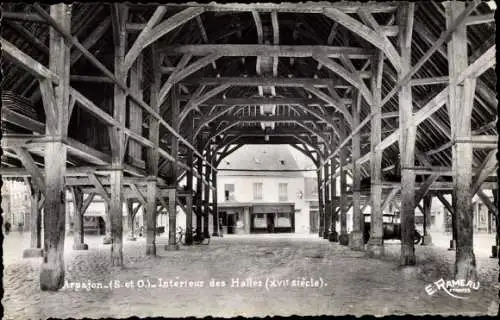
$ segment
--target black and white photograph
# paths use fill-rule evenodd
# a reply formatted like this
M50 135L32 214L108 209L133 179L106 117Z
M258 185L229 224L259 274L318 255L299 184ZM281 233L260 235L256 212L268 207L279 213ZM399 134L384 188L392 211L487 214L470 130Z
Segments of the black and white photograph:
M500 229L498 209L498 110L496 62L496 1L315 1L293 2L211 1L167 2L2 2L0 23L1 67L1 190L3 269L3 318L11 320L65 318L194 317L339 316L441 315L446 316L499 316L500 295Z

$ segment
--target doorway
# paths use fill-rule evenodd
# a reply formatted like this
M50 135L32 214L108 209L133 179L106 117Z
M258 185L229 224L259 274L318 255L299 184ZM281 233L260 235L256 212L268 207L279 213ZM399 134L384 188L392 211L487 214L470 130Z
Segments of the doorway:
M275 213L267 213L267 229L268 233L274 233L275 221Z
M227 217L227 233L229 234L233 234L235 233L236 219L235 220L236 216L235 214L228 214Z

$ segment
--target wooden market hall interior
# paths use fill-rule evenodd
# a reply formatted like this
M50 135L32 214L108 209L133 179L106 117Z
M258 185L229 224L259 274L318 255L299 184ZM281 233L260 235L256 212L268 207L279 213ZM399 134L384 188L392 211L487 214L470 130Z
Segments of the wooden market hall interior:
M26 254L44 255L40 275L40 290L59 290L64 283L65 191L71 191L75 208L73 250L87 250L83 230L83 214L97 194L109 207L111 264L123 265L124 221L122 211L124 204L140 203L145 209L145 255L157 255L156 212L169 211L168 250L176 250L176 206L186 211L186 243L193 243L191 229L194 225L198 237L218 236L217 167L225 157L247 144L287 144L309 157L318 170L319 237L377 257L384 254L382 212L397 197L401 204L401 265L412 265L416 262L413 234L416 207L425 211L430 198L438 199L453 214L456 278L475 279L475 258L472 246L472 199L475 195L497 216L497 130L495 2L473 1L378 2L226 3L153 4L119 3L28 4L3 2L1 47L3 52L2 114L2 177L26 182L31 191L31 245ZM365 246L363 208L371 207L370 239ZM352 231L347 234L345 212L352 205ZM493 190L494 201L484 194L484 189ZM332 231L338 220L341 228Z

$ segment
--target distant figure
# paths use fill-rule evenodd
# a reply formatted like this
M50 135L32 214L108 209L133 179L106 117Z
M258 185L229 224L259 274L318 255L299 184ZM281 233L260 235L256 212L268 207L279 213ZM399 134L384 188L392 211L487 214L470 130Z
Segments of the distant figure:
M5 233L8 234L10 232L11 224L8 222L6 222L5 225Z
M139 236L142 237L143 235L144 228L142 225L139 230Z

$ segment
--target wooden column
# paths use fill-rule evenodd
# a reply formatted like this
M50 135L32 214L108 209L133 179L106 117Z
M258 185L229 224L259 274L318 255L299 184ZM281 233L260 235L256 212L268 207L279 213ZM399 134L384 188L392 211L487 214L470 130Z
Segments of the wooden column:
M135 241L136 240L135 235L135 226L134 228L135 212L133 206L134 202L131 200L126 200L127 210L127 221L128 229L129 233L127 237L127 240L131 241Z
M324 200L325 204L324 215L324 229L322 237L325 239L328 239L329 229L330 224L331 210L330 191L329 184L327 184L330 174L329 165L329 161L324 162L324 180L325 182L323 192L324 190Z
M74 239L73 248L75 250L88 250L88 245L84 243L84 233L83 218L85 210L84 205L84 201L82 189L78 187L71 187L71 191L73 199L74 213L73 235Z
M123 267L123 212L122 208L123 192L123 170L125 150L125 140L126 104L126 94L118 85L114 85L114 94L113 117L118 121L119 125L110 129L111 160L110 183L109 215L110 223L111 245L111 262L113 266ZM125 54L126 38L127 33L125 28L128 12L127 6L120 4L117 9L118 19L115 31L118 37L115 41L114 69L115 77L126 83L128 71L123 67L123 63Z
M382 193L381 177L382 178L381 164L383 152L374 148L381 142L381 88L382 82L383 54L380 50L374 57L372 64L372 79L371 84L373 96L373 102L371 106L371 112L373 116L371 120L371 140L370 147L371 155L370 159L371 171L370 175L371 181L371 205L370 234L367 248L369 255L377 257L384 255L383 238Z
M423 199L424 219L424 225L423 223L424 232L423 236L422 245L428 245L432 244L432 238L430 234L431 220L432 195L425 195Z
M329 241L334 242L338 242L338 234L336 225L338 220L337 213L337 209L339 205L339 202L337 198L337 178L334 178L335 168L335 162L334 158L330 159L331 175L330 181L331 203L330 207L331 211L330 226ZM332 150L336 150L333 147Z
M143 55L140 54L130 69L130 91L136 96L141 99L143 98L142 84L143 72ZM141 107L131 101L129 103L129 118L130 130L139 134L142 135L143 116ZM128 143L128 153L130 162L134 165L144 169L144 162L142 159L142 146L137 141L131 140ZM160 73L158 69L157 73Z
M203 216L202 212L203 200L203 184L202 180L203 174L203 166L202 159L198 156L197 163L197 169L198 177L196 187L196 200L195 198L196 206L196 231L197 235L202 235L202 222ZM201 138L202 137L198 137L197 144L197 150L200 151L202 150L203 142Z
M399 102L399 126L401 133L399 139L401 174L401 254L400 261L401 265L414 265L416 262L414 244L415 216L415 171L411 169L415 166L415 153L416 125L413 120L413 107L411 86L408 84L402 86L398 94ZM398 75L400 81L411 69L411 39L412 31L406 29L408 19L413 19L413 17L409 17L410 12L408 3L400 5L399 12L400 16L399 23L401 30L399 37L399 44L401 55L401 69Z
M179 246L176 242L176 196L177 190L173 188L169 190L169 200L168 204L169 220L169 232L168 245L164 246L166 250L179 250Z
M156 177L150 177L147 181L147 190L145 211L146 217L146 255L156 256L156 245L155 241L156 237L156 228L157 212L156 208L157 192L157 186Z
M361 178L360 165L356 163L360 156L360 137L359 133L354 134L352 138L352 146L353 180L352 184L353 200L353 228L350 234L349 244L352 250L360 251L364 249L364 241L363 236L364 232L364 217L361 211L361 203L360 182ZM361 98L360 94L353 93L352 115L353 123L353 128L357 127L360 122L360 118Z
M203 229L203 237L206 238L210 238L209 227L210 202L210 188L208 184L204 186L204 202ZM211 175L211 169L208 165L205 165L205 178L207 182L210 181ZM206 160L210 163L211 163L212 155L211 144L209 144L209 146L206 152Z
M27 186L30 193L31 202L30 211L30 248L25 249L23 252L23 258L39 257L43 257L43 252L41 246L41 208L40 204L42 195L40 191L36 189L36 187L31 181L27 181Z
M324 209L323 196L324 192L321 188L322 184L321 181L323 176L322 171L323 173L323 159L320 159L320 162L319 169L317 172L318 197L319 222L319 229L318 234L321 238L323 236L324 228L325 230L324 223Z
M219 218L217 200L218 202L217 195L217 171L213 170L211 170L212 176L212 182L214 187L215 187L212 191L212 197L213 219L213 231L212 236L219 236ZM212 164L215 168L216 166L216 159L215 155L216 149L214 149L212 159Z
M49 80L40 80L40 88L46 113L46 135L50 142L46 142L44 155L45 185L45 200L43 224L44 228L44 240L43 261L40 274L40 287L42 291L56 291L64 285L64 251L65 229L65 204L64 181L67 153L66 147L62 140L67 137L67 133L69 97L69 79L70 47L56 30L50 27L49 36L50 48L49 67L59 78L59 85L54 88ZM65 30L69 32L71 28L71 7L65 4L50 5L50 14L59 24Z
M178 158L179 142L177 137L171 134L171 155L175 160L172 164L172 170L170 180L170 184L175 188L170 190L169 191L169 206L168 210L169 214L169 236L168 245L164 248L167 250L177 250L180 248L176 243L176 218L177 214L176 209L176 200L177 178L179 174L178 163ZM170 124L175 131L179 132L180 123L179 122L179 100L178 102L179 89L179 85L173 85L170 95L171 101L171 113Z
M192 235L193 223L192 219L193 217L193 201L192 197L193 189L193 171L187 171L186 176L187 182L187 186L186 188L189 194L186 198L186 220L185 243L187 245L191 245L193 241ZM188 149L187 154L187 165L195 171L193 160L193 151L190 149ZM190 140L192 143L192 138Z
M471 188L472 184L472 164L473 156L472 144L458 141L471 140L471 119L476 81L476 78L466 78L462 84L456 84L457 76L468 67L467 37L466 26L463 22L456 30L447 46L448 54L450 83L448 101L448 111L450 116L452 147L453 194L453 201L452 205L455 212L456 232L456 251L455 276L457 280L477 280L476 260L473 250L473 217ZM447 28L456 19L465 8L465 3L454 1L446 4L446 20Z
M157 217L158 215L156 203L157 199L157 188L156 177L158 176L159 166L159 121L153 117L149 117L149 140L153 142L154 147L148 149L147 160L147 170L148 174L147 183L147 187L146 206L144 212L146 216L146 255L156 255L156 241ZM151 64L152 62L154 72L150 90L150 98L151 108L156 112L160 112L159 96L161 81L161 74L160 70L161 62L155 46L154 44L151 48ZM141 59L137 59L136 64L143 61Z
M103 244L111 244L111 228L110 209L110 204L107 202L105 202L105 212L104 216L105 226L105 235L103 238Z
M347 189L346 174L344 166L346 165L346 159L347 157L345 148L341 148L339 159L340 175L340 228L339 243L342 245L348 245L349 241L349 237L347 231L347 213L348 209L347 202ZM340 135L343 141L346 137L345 122L342 117L339 122Z

